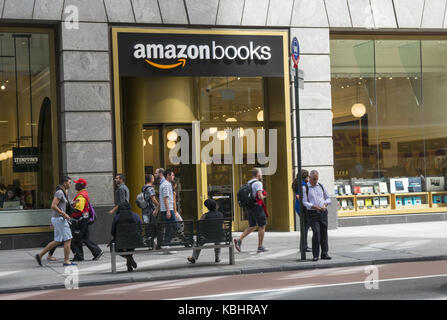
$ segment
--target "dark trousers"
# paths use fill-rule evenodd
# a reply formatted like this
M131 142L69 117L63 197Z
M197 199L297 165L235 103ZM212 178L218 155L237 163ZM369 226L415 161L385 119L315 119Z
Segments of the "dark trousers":
M328 213L326 209L324 212L313 211L315 210L310 210L306 213L308 213L309 224L312 229L313 233L312 242L312 250L314 258L318 258L320 251L320 245L321 247L321 257L328 255Z
M166 215L168 211L161 211L162 218L163 222L172 222L165 225L165 232L163 240L164 243L169 243L174 235L177 231L177 224L175 224L176 220L175 214L173 210L170 210L171 217L168 219Z
M73 252L75 259L83 260L84 258L83 248L83 244L85 244L95 258L101 251L98 245L97 245L89 239L89 231L88 227L89 227L87 219L82 219L72 223L72 232L73 238L71 244L71 248Z

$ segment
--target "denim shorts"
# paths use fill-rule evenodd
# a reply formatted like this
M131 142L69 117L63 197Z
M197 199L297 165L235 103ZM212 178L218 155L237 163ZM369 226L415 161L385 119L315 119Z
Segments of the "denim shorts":
M51 217L51 222L54 227L54 241L61 242L66 241L72 239L72 235L70 227L67 221L67 220L62 217Z

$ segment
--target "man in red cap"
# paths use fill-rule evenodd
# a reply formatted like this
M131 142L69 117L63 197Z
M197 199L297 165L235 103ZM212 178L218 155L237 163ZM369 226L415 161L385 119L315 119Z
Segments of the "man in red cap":
M83 244L85 244L91 252L93 256L93 260L98 260L104 252L94 243L89 239L89 221L88 223L90 201L88 193L86 189L87 183L85 179L81 178L75 181L75 187L78 193L73 200L72 228L73 238L71 248L74 254L73 261L84 261Z

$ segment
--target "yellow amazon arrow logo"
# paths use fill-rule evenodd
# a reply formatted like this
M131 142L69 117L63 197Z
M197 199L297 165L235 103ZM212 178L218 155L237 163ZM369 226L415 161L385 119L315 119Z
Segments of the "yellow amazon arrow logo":
M147 59L145 59L146 62L152 66L157 68L164 69L172 69L177 67L180 66L184 67L186 63L186 59L178 59L178 62L174 64L166 65L158 64Z

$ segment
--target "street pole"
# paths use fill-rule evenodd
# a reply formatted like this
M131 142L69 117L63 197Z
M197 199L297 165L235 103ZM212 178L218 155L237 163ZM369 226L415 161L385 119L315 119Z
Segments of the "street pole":
M299 95L299 87L298 66L295 70L295 80L294 78L295 86L295 99L296 133L297 153L298 175L298 181L300 209L300 244L301 260L306 260L305 236L305 228L303 206L303 198L302 175L301 148L300 125Z
M295 73L294 79L295 95L295 100L296 142L297 147L298 183L298 191L300 207L300 244L301 260L306 261L305 235L305 228L303 206L303 194L302 177L301 170L302 172L301 153L300 120L299 97L299 73L298 64L300 55L299 48L299 42L295 36L292 41L292 59L294 63Z

